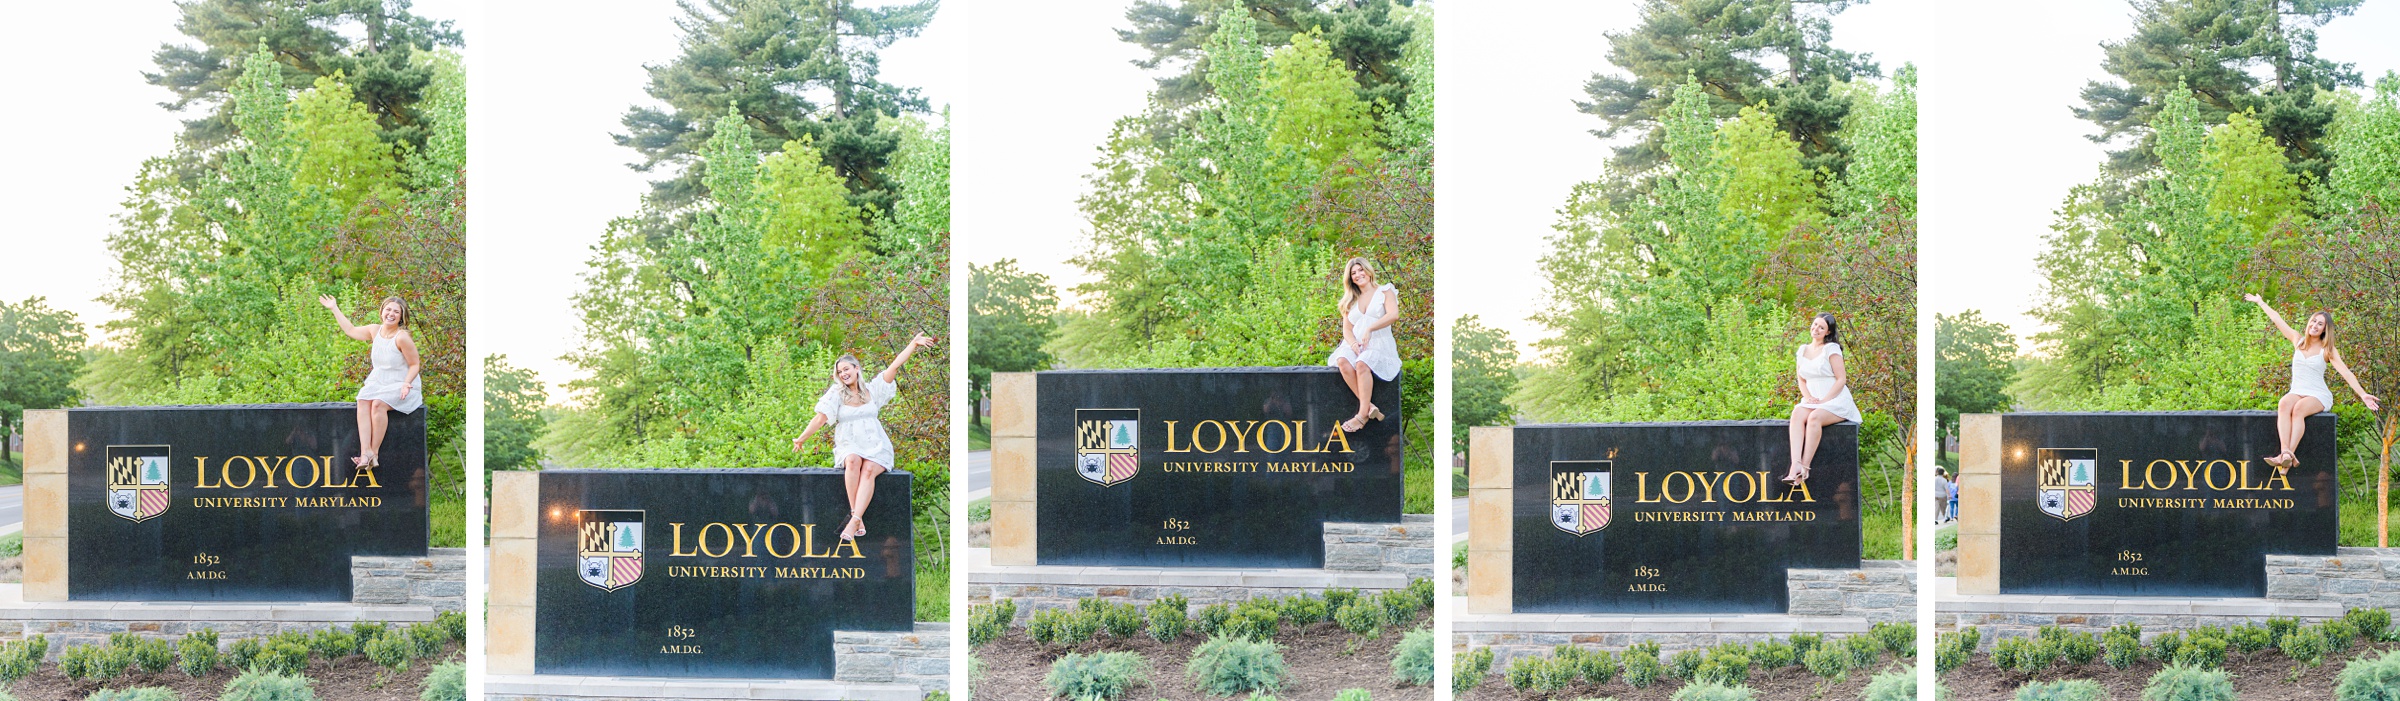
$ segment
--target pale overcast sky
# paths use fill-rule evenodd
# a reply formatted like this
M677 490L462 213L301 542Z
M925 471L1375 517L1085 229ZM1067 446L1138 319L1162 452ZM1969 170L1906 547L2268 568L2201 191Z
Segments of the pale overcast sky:
M1935 47L1939 73L1927 71L1920 110L1921 303L1942 315L1980 308L1985 318L2006 323L2023 339L2039 331L2039 322L2025 315L2039 300L2042 282L2033 264L2056 209L2073 186L2095 178L2106 150L2084 138L2097 129L2070 113L2086 81L2106 79L2099 42L2123 39L2133 27L2129 7L2121 3L2060 0L2011 3L1943 3L1933 30L1943 39ZM2356 65L2369 81L2400 65L2400 3L2369 2L2352 17L2338 19L2320 30L2320 56ZM2036 351L2028 340L2019 350Z
M19 66L10 90L29 99L0 112L0 132L16 135L10 150L22 165L0 176L0 196L11 221L0 232L0 298L16 303L33 296L47 297L51 306L75 312L100 341L97 325L115 317L114 310L95 299L111 289L115 266L105 244L128 187L145 159L168 154L186 116L158 106L174 97L170 91L147 84L142 74L156 69L150 57L163 43L192 43L174 28L180 14L171 1L14 3L6 23L0 23L0 64ZM415 0L411 11L426 17L452 20L465 37L471 77L482 32L472 12L478 0Z
M1584 97L1583 84L1596 72L1618 70L1606 61L1607 43L1601 34L1628 30L1640 22L1636 3L1548 2L1537 8L1521 3L1485 3L1446 5L1441 19L1438 128L1440 157L1437 198L1439 302L1443 319L1477 314L1485 324L1507 330L1523 351L1551 331L1527 317L1539 312L1547 285L1540 263L1559 209L1575 184L1601 176L1610 146L1588 132L1602 122L1577 110L1574 101ZM1849 9L1834 18L1835 47L1872 54L1887 76L1905 62L1915 61L1930 82L1924 21L1931 4L1925 0L1885 0Z
M615 3L609 12L560 12L555 5L491 2L486 10L492 33L483 47L472 110L476 150L472 153L471 346L475 357L504 353L512 364L537 371L557 402L568 399L560 385L579 377L579 370L559 358L575 349L581 328L571 297L580 290L585 261L610 220L635 213L653 175L630 170L639 154L615 145L609 135L623 131L619 120L631 104L654 104L644 92L647 65L662 64L678 55L680 34L673 21L681 13L671 0ZM937 111L951 102L948 44L959 35L960 0L951 0L919 37L900 40L881 53L881 79L919 89Z

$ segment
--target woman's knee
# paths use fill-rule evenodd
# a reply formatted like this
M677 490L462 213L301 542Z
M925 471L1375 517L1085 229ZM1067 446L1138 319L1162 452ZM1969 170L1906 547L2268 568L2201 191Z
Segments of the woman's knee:
M1819 427L1826 426L1846 420L1839 415L1823 409L1813 409L1809 419L1811 424Z
M875 477L889 470L887 467L862 458L858 460L863 477Z
M369 410L377 412L387 412L391 410L390 405L382 400L377 399L373 400L368 400Z
M1814 410L1803 406L1795 405L1792 409L1790 416L1791 421L1797 423L1806 421Z

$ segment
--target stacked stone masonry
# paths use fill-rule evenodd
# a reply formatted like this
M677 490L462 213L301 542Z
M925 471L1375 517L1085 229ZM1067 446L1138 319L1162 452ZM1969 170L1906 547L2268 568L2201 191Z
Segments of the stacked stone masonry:
M2350 608L2373 607L2400 610L2400 548L2342 548L2330 556L2269 555L2266 562L2267 596L2262 599L2206 599L2207 605L2163 612L2140 597L2092 597L2064 612L1958 610L1975 607L1973 602L1954 607L1947 603L1937 611L1935 621L1938 631L1954 631L1963 626L1983 628L1982 645L1988 649L1998 638L2033 636L2041 626L2058 626L2072 631L2101 632L2125 622L2142 625L2146 639L2160 632L2213 625L2224 626L2260 623L2275 615L2310 620L2338 617Z
M424 557L352 557L353 603L429 606L438 611L463 610L465 591L465 550L460 548L431 548Z
M949 690L949 623L918 622L913 631L868 632L836 631L834 639L836 666L834 679L839 682L898 683L913 685L927 693Z
M1433 517L1429 514L1409 514L1399 523L1326 523L1323 528L1325 555L1325 569L1343 571L1375 571L1399 573L1411 578L1432 578L1435 557Z
M1865 560L1859 569L1792 569L1787 572L1788 614L1795 616L1834 616L1863 618L1872 623L1915 621L1917 583L1915 566L1907 561Z

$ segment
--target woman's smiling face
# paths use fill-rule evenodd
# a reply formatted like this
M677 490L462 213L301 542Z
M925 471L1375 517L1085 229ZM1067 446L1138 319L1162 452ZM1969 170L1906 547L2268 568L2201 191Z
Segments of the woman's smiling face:
M2324 315L2321 313L2310 315L2309 320L2306 325L2305 336L2314 338L2321 335L2325 329Z
M1363 288L1371 284L1373 280L1373 274L1365 264L1353 264L1350 269L1349 274L1352 283Z
M399 323L403 315L400 305L397 303L386 303L381 308L380 315L382 323L386 325L395 325Z
M1825 320L1821 317L1812 318L1810 332L1813 339L1822 340L1827 334L1827 325Z
M847 362L841 362L836 365L836 380L846 386L857 384L861 371L858 365Z

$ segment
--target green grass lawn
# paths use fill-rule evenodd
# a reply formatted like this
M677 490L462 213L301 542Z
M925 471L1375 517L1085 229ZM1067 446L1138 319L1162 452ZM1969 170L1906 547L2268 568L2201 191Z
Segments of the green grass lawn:
M1466 469L1453 467L1452 472L1452 498L1464 498L1469 496L1469 484Z
M970 523L988 522L991 518L990 498L974 499L970 504L967 511Z
M974 422L969 424L968 435L968 446L971 451L981 451L990 449L990 431L988 422Z
M1935 539L1936 551L1942 551L1955 550L1957 546L1957 522L1951 522L1936 529Z
M0 463L0 485L13 485L22 483L23 455L10 450L6 455L7 459Z

